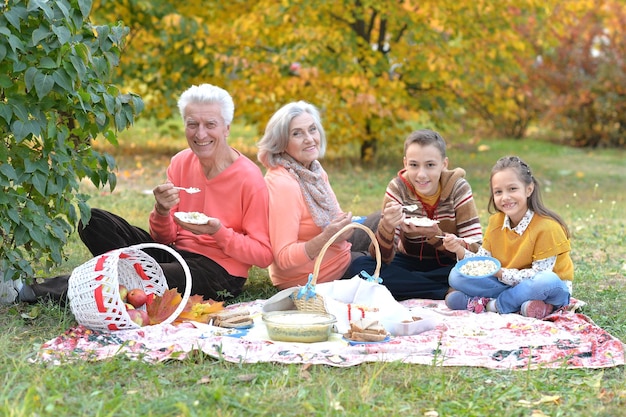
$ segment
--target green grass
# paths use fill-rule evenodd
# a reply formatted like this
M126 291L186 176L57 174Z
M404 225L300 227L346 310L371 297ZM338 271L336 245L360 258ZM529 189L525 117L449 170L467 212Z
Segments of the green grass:
M119 358L99 362L56 365L29 362L36 354L39 345L69 329L74 323L70 310L52 304L20 305L0 308L5 325L0 339L0 373L5 377L0 390L0 416L180 416L305 415L424 416L434 410L441 416L623 416L626 399L624 367L596 370L543 369L531 371L498 371L476 368L442 368L394 363L371 363L349 368L271 364L234 364L197 353L184 360L153 364ZM503 154L517 154L526 160L542 183L546 203L565 218L573 231L572 254L576 267L574 295L588 303L583 312L614 336L626 341L626 234L625 151L567 149L544 141L473 140L448 135L450 166L463 166L473 187L483 224L487 221L488 176L492 164ZM149 190L165 178L163 170L171 153L186 146L175 123L163 124L156 133L151 125L140 125L121 139L120 149L114 149L120 164L118 187L113 193L84 186L94 196L89 204L121 213L133 223L145 227L154 200ZM401 140L395 149L389 148L374 164L362 165L350 160L326 160L324 164L343 208L362 215L378 209L387 182L401 166ZM265 270L255 269L240 300L266 298L274 293ZM74 236L68 246L68 261L57 270L66 272L90 258L88 253ZM236 128L230 140L254 159L254 129Z

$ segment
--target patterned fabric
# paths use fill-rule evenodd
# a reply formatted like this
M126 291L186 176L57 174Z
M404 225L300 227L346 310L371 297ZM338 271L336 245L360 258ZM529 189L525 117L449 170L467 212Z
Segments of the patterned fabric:
M309 344L270 341L260 317L264 300L234 305L229 308L247 307L256 317L254 327L249 330L228 335L215 333L210 326L187 323L179 326L160 325L113 333L94 332L81 327L74 328L42 345L33 361L55 363L104 360L120 354L134 360L153 362L185 358L191 351L199 349L211 356L238 364L264 362L322 364L344 368L367 362L390 362L395 361L436 366L468 366L498 369L523 370L542 368L604 368L624 365L624 346L622 342L595 324L585 315L562 309L554 312L544 320L529 318L517 314L473 313L466 310L452 311L441 301L413 299L401 303L422 318L436 321L433 328L412 336L391 337L388 342L352 346L338 334L333 333L329 341Z

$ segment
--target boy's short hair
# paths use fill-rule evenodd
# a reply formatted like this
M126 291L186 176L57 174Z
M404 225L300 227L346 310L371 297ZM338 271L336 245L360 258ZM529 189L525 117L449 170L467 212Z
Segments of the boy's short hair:
M446 145L445 141L442 136L438 133L432 130L428 129L423 129L414 131L405 139L404 146L405 155L408 148L411 144L417 143L421 146L432 145L438 148L443 158L447 157L446 156Z

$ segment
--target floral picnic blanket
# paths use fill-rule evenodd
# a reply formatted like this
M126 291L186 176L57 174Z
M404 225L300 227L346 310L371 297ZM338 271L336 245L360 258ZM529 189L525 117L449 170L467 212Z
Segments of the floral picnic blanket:
M96 361L122 355L131 359L155 362L185 358L190 352L198 350L212 357L236 363L274 362L279 363L322 364L344 368L367 362L383 362L398 361L406 363L439 366L467 366L497 369L576 368L603 368L624 365L624 343L599 327L587 316L563 308L543 320L527 318L517 314L476 313L449 310L442 301L428 300L408 300L401 303L417 315L434 319L434 327L417 335L392 337L385 343L352 344L334 332L327 342L307 343L277 342L270 339L261 318L264 299L230 306L229 308L247 307L255 318L253 328L241 331L229 331L209 325L189 322L179 325L158 325L110 333L94 331L78 326L40 346L34 361L59 364L79 360Z

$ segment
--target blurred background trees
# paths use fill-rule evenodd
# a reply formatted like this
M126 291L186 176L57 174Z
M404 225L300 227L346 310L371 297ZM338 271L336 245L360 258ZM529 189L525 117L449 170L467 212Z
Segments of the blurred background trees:
M280 0L178 1L152 0L5 0L0 3L0 126L4 143L0 150L0 270L6 278L33 275L33 261L46 267L61 263L64 244L80 218L88 218L87 196L80 194L80 181L86 177L98 187L115 186L114 159L91 148L93 138L101 136L115 145L118 132L132 125L138 113L162 123L177 115L176 99L189 85L207 82L223 86L235 97L237 122L256 127L259 135L273 112L291 100L308 100L322 110L330 147L368 162L380 148L401 142L409 130L424 126L481 137L497 135L522 139L531 132L550 131L549 139L579 147L624 147L626 118L626 3L622 0L422 0Z
M555 139L574 146L624 146L624 117L626 68L624 64L626 4L618 0L524 0L491 2L462 0L417 1L339 0L302 1L236 0L226 2L142 0L98 0L92 17L99 22L121 21L131 29L128 45L124 50L117 81L126 88L141 95L147 106L147 115L165 119L176 112L175 99L188 85L206 82L222 85L234 95L239 120L263 128L272 113L288 101L304 99L321 107L332 148L352 148L367 160L379 145L399 140L416 125L461 129L471 133L523 138L532 127L546 127L556 134Z

